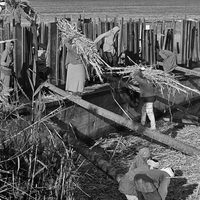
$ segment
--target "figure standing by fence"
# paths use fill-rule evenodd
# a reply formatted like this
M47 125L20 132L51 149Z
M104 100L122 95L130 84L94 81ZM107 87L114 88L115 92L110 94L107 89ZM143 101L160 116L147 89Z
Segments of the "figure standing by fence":
M115 26L115 27L108 31L98 36L94 41L94 43L98 43L101 39L104 39L103 48L103 58L107 64L109 64L111 66L117 66L117 60L118 62L117 53L115 49L114 45L116 38L117 35L120 29L118 26Z
M134 79L139 83L140 91L140 98L143 104L142 108L141 119L141 124L144 125L145 125L146 121L146 117L147 115L150 121L152 131L153 130L157 129L156 128L155 115L154 117L153 105L156 99L155 93L155 89L153 85L153 84L148 81L147 80L144 76L145 67L143 65L140 70L136 71L134 75Z
M73 47L72 42L70 39L67 44L66 42L67 52L66 62L65 65L67 70L66 85L65 89L75 95L82 96L84 89L86 77L86 69L85 69L82 57L76 51L75 47Z
M1 58L1 78L3 85L7 88L9 88L11 85L11 76L13 72L14 60L13 50L14 48L14 43L12 40L11 42L7 42L6 44L6 48L5 49L2 53Z

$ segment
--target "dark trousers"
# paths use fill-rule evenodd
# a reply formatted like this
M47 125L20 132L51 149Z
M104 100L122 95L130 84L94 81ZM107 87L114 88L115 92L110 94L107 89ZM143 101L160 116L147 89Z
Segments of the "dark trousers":
M104 52L103 54L103 58L106 63L111 66L116 67L117 65L117 55L115 52L115 56L114 54L113 56L111 52Z

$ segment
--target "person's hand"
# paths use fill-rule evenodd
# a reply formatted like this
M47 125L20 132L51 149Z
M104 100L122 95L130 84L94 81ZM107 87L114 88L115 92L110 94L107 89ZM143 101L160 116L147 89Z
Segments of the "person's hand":
M15 66L14 65L14 62L12 62L8 65L11 67Z

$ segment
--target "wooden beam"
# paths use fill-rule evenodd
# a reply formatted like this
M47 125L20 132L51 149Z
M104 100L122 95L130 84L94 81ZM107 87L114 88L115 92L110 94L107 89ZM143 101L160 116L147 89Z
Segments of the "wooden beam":
M53 122L60 127L60 123L62 127L62 131L59 132L60 140L62 137L62 140L68 147L69 145L86 159L108 176L112 179L116 180L119 173L117 169L110 164L107 160L105 160L101 153L99 153L98 154L97 149L89 148L85 143L78 139L76 139L73 133L73 130L62 121L57 119L55 121L55 117L53 117ZM55 132L54 128L50 125L47 125L50 131ZM58 135L58 133L55 134ZM64 129L63 127L64 124Z
M131 120L125 118L117 114L90 103L78 97L71 95L67 92L47 82L43 83L43 87L47 87L50 90L69 100L74 103L84 108L90 112L94 114L114 122L131 130L146 136L152 139L169 146L186 154L191 155L200 155L200 150L194 147L189 145L163 134L156 130L152 130L143 126L138 123L134 122Z
M176 71L180 71L186 73L184 74L190 76L191 75L195 76L200 77L200 71L192 70L187 68L181 67L177 65L175 68ZM158 65L163 66L163 63L161 62L157 62Z
M186 73L186 75L189 75L187 76L192 75L200 77L200 71L193 70L189 70L189 69L178 66L175 68L175 70L180 71Z

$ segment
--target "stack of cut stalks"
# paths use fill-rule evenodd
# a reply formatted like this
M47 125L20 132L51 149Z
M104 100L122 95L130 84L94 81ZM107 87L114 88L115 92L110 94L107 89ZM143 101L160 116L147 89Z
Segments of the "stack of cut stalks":
M200 92L199 90L188 87L182 84L177 80L175 79L174 75L168 74L161 70L155 69L154 66L144 66L142 67L145 67L145 72L144 70L143 74L146 79L160 90L160 91L162 95L167 88L168 94L169 94L175 95L176 92L186 94L184 95L189 95L190 92L200 94ZM134 77L135 72L139 71L142 65L134 64L136 65L124 67L120 67L112 68L112 72L110 72L108 73L117 74L121 76L122 76L122 80L124 80L129 88L132 89L132 86L136 84L137 83Z
M64 19L59 19L58 22L58 27L61 32L61 41L62 45L64 45L70 41L71 42L73 47L75 48L77 53L81 55L83 57L83 61L85 61L86 69L89 65L90 66L95 70L96 74L102 82L102 75L105 68L110 68L110 66L104 62L104 60L100 57L95 44L93 41L85 37L85 35L81 34L76 27L71 25L68 20Z

